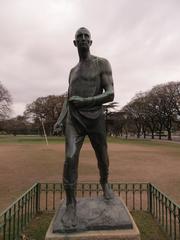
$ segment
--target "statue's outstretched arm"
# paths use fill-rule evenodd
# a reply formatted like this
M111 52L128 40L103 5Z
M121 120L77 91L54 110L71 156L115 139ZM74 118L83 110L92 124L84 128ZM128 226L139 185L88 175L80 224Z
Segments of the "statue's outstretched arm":
M68 109L67 102L68 104L67 98L66 98L63 104L62 110L59 117L57 121L59 124L62 123L65 118L67 114Z
M62 110L58 119L54 126L54 133L58 133L58 132L62 131L62 129L63 123L66 117L68 110L68 103L67 98L66 98L63 104Z

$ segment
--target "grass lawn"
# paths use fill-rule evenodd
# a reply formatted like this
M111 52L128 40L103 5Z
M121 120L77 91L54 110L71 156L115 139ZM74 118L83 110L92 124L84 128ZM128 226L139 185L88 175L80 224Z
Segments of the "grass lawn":
M37 143L44 144L42 143L46 144L45 138L43 136L29 135L19 135L15 136L11 135L0 135L0 144L39 144ZM54 136L52 137L48 137L48 142L51 143L59 143L64 142L64 137L58 137Z
M132 212L133 217L140 231L141 236L141 240L166 240L168 239L157 224L156 223L150 214L145 212ZM38 240L43 240L45 239L45 235L51 220L52 220L53 214L54 213L42 213L37 216L29 225L26 229L24 233L25 236L29 237L29 239Z
M158 140L144 139L138 139L134 138L130 139L124 139L117 137L109 137L107 138L109 143L131 144L135 144L147 146L162 146L166 147L167 146L176 147L180 146L180 144L172 142ZM35 135L19 135L15 136L11 135L0 135L0 144L39 144L46 144L45 138L43 136ZM48 136L47 138L49 144L60 143L64 143L64 136ZM86 137L85 142L89 142L88 137L87 139Z

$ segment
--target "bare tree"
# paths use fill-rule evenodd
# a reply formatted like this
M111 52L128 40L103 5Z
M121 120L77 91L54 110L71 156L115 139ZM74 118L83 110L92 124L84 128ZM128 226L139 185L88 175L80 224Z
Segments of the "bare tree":
M176 114L180 116L180 82L178 81L176 82L170 82L168 85L169 91L171 94L172 96L173 94L173 98L175 110L175 111L178 113Z
M146 97L147 93L145 92L141 92L137 94L136 94L134 98L126 105L123 107L122 111L126 113L129 119L133 120L137 130L137 138L139 138L142 132L144 136L145 139L146 135L146 114L145 110L146 102Z
M34 122L38 129L39 128L40 130L41 126L41 121L43 121L45 127L48 134L49 135L51 135L53 130L53 126L57 119L62 109L63 104L66 97L66 94L59 95L61 96L50 95L46 97L40 97L38 98L30 104L27 105L24 114L27 117L31 118Z
M152 139L154 139L155 132L157 131L159 124L159 123L161 119L160 118L161 115L159 109L160 109L160 105L158 103L158 95L151 91L149 91L145 97L144 100L144 110L146 122L146 127L150 130Z
M12 101L9 91L3 86L1 82L0 83L0 120L2 120L8 117L11 109L10 108Z
M156 108L158 112L157 116L158 118L158 122L160 127L159 129L160 135L163 125L166 130L167 130L168 136L168 140L172 140L172 135L171 137L172 132L172 128L174 120L177 115L179 110L179 106L178 99L179 98L177 89L178 90L177 85L178 87L180 83L172 82L168 82L170 83L162 84L158 85L154 87L151 91L154 96L156 96Z

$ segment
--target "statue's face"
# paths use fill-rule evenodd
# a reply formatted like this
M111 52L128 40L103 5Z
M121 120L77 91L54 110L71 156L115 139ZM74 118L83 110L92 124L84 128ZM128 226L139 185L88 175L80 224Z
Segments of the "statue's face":
M92 42L90 33L87 29L83 28L80 28L76 33L74 43L75 46L79 48L89 48L91 46Z

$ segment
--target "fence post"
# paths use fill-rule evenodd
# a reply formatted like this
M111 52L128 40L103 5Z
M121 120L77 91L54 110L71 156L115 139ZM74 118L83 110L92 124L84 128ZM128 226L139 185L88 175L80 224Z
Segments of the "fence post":
M6 230L7 225L6 227L7 223L7 212L5 212L4 216L4 220L3 233L3 240L6 240L6 232L7 228Z
M148 210L151 214L152 212L152 188L151 183L148 183L147 193L148 195Z
M178 210L178 229L179 239L180 237L180 207Z
M37 183L36 188L36 212L37 214L40 210L40 183Z

